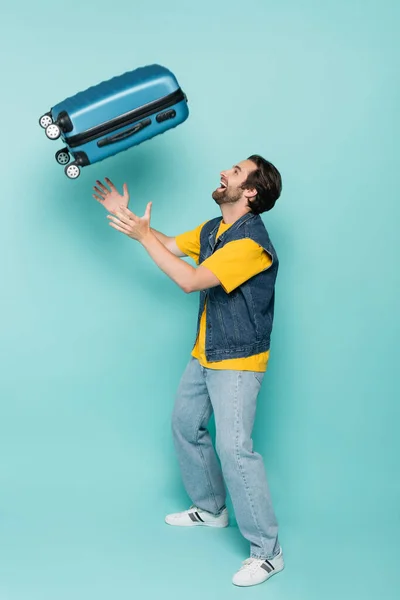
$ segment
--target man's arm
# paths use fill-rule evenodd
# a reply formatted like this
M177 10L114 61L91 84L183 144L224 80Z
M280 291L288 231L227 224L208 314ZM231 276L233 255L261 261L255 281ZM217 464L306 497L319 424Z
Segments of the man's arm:
M95 181L97 185L93 188L94 193L93 197L104 206L104 208L113 214L123 205L126 209L128 206L130 198L126 182L123 186L123 194L120 194L110 179L105 178L105 180L110 189L109 189L99 180ZM160 232L154 229L151 229L155 235L166 248L176 256L181 257L188 256L180 250L177 245L174 237L167 236Z
M186 293L197 291L220 285L219 279L208 269L202 266L195 268L183 261L169 249L164 244L150 227L151 202L147 206L145 214L142 218L138 217L128 209L122 206L119 211L107 216L110 222L110 226L135 240L139 241L159 268L168 276Z
M209 270L205 267L200 266L196 268L183 261L163 244L151 230L140 241L150 256L160 269L168 276L186 293L191 293L197 291L206 289L220 285L219 279Z
M180 250L177 245L174 237L168 236L158 231L153 228L149 228L152 232L161 243L171 252L178 257L183 257L188 256Z

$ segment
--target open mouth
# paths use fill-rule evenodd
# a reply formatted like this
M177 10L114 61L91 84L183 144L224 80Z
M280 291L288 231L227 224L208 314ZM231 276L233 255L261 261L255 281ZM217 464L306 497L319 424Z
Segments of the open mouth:
M219 192L220 192L224 191L227 187L227 185L225 181L221 179L220 183L220 187L216 190Z

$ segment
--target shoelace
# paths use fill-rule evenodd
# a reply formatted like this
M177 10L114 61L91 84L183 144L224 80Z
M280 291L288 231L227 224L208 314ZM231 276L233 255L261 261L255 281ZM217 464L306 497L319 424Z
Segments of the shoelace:
M259 566L265 561L261 560L263 559L249 558L244 561L243 560L243 565L240 570L249 570L252 572L256 571Z

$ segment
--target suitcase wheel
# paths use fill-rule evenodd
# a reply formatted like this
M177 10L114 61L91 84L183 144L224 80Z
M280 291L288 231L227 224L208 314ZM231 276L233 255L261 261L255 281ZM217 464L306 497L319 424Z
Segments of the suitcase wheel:
M39 119L39 123L41 127L45 129L50 125L53 123L51 113L46 113Z
M70 163L72 164L67 165L64 170L67 177L71 179L75 179L79 177L80 173L80 167L75 163Z
M56 160L59 164L64 166L68 164L70 160L70 156L67 148L66 148L56 152L55 156Z
M46 128L45 132L47 137L52 140L56 140L57 139L61 136L61 131L57 124L51 123L53 124L48 125Z

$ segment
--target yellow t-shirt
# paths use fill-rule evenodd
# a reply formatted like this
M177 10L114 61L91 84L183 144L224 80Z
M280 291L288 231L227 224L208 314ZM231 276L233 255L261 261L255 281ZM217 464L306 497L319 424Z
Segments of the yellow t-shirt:
M253 240L247 238L227 243L200 264L214 273L221 283L224 290L229 293L249 279L266 269L273 263L269 254ZM207 361L205 353L206 325L206 305L200 320L199 333L191 355L198 359L201 365L208 368L221 370L225 369L240 370L248 370L262 372L266 370L269 357L269 351L243 358L237 358L214 362ZM175 239L177 245L182 252L194 260L198 265L200 252L200 235L204 222L195 229L179 235ZM217 234L217 238L232 225L221 222Z

